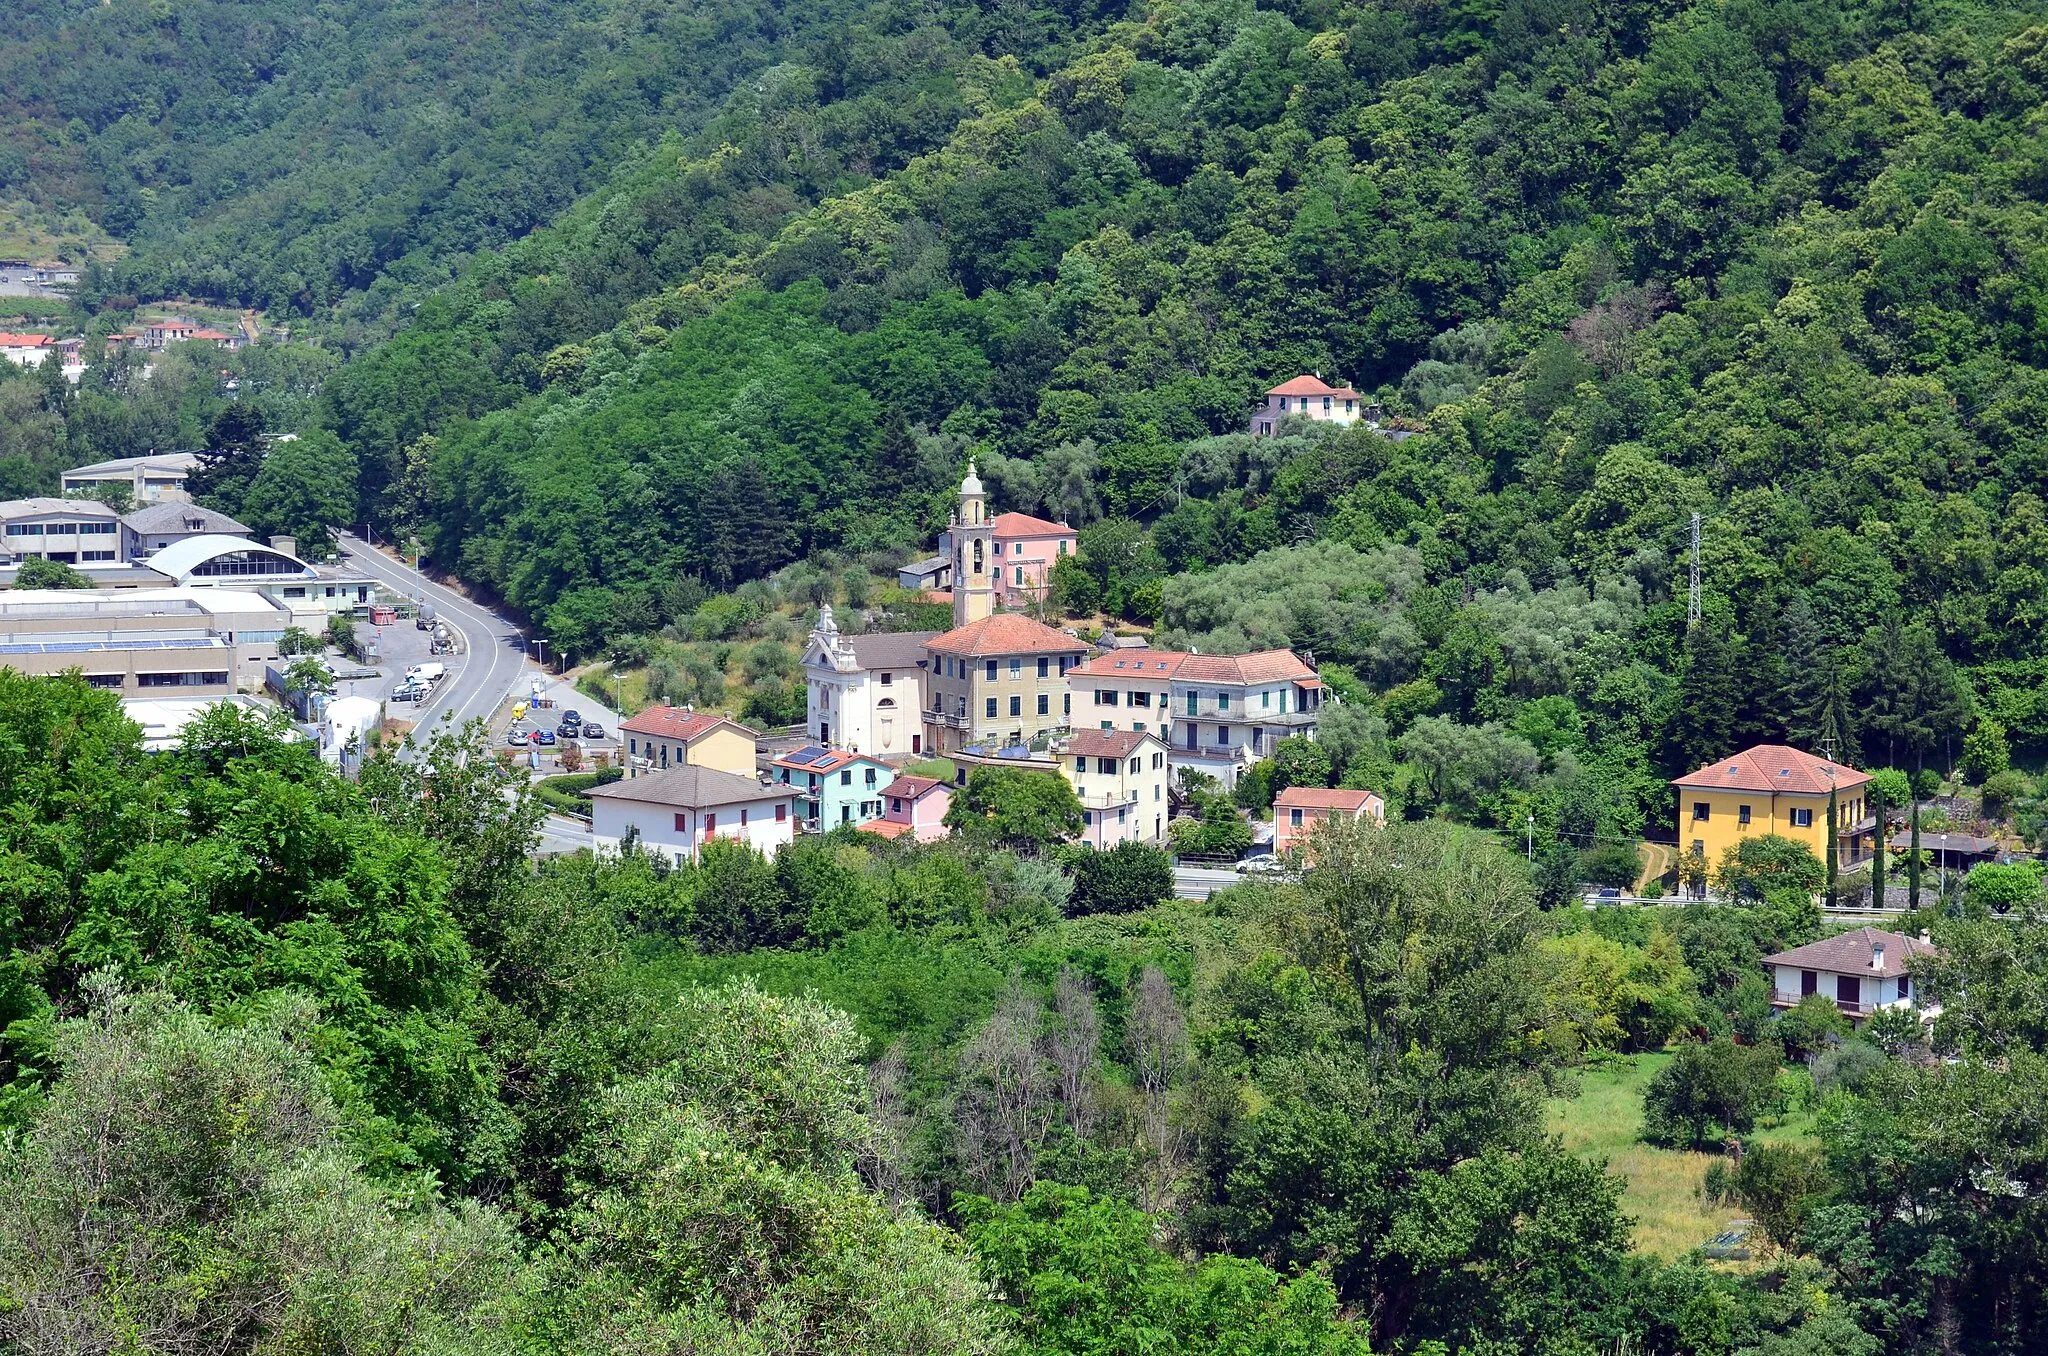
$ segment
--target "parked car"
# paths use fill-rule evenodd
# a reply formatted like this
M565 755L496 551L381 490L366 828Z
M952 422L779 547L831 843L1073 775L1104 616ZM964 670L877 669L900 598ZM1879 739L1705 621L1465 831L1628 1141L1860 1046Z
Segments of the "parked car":
M561 738L578 738L582 731L582 726L576 722L564 718L558 726L556 732Z
M516 728L508 732L507 739L508 746L516 748L529 746L531 738L530 732Z
M407 680L431 684L439 682L446 674L446 665L436 662L411 665L406 671L405 676Z
M581 737L588 740L605 738L606 733L604 727L599 723L594 721L584 721L581 728Z
M1271 854L1261 854L1243 859L1237 865L1236 870L1241 874L1259 876L1285 876L1290 874L1290 868L1285 861Z
M582 718L578 710L572 708L564 711L561 718L563 724L580 724Z
M394 702L414 702L424 700L429 690L425 684L408 681L398 685L391 693L390 700Z
M532 737L532 742L537 745L546 746L556 745L557 737L555 733L543 729L535 732Z

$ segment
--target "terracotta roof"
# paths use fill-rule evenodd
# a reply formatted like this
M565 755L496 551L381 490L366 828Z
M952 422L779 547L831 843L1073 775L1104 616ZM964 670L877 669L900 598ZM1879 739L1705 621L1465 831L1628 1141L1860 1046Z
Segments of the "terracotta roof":
M926 642L926 649L936 652L969 656L1084 652L1087 646L1079 639L1017 613L999 613L941 634Z
M52 336L41 334L0 332L0 347L41 347L51 345L56 342Z
M617 799L693 809L728 804L789 799L794 791L786 785L765 786L757 780L718 770L685 764L592 788L587 794L593 798Z
M1843 974L1865 974L1883 977L1895 977L1906 973L1904 962L1908 957L1939 954L1931 943L1897 933L1868 927L1863 927L1764 958L1764 963ZM1872 962L1875 951L1881 945L1884 954L1881 968L1874 968Z
M685 742L694 739L720 724L727 724L757 739L756 733L715 712L692 712L683 708L663 706L649 708L628 719L620 728L631 733L652 735Z
M1366 790L1289 786L1276 797L1274 804L1279 808L1293 808L1339 810L1355 814L1364 810L1377 794Z
M1867 774L1788 746L1758 745L1672 780L1674 786L1696 789L1719 789L1826 796L1830 786L1830 768L1833 772L1833 788L1838 792L1859 786L1871 780Z
M1271 650L1236 656L1189 654L1174 677L1182 681L1237 683L1255 683L1316 678L1316 672L1290 650Z
M992 536L999 538L1050 536L1076 536L1075 529L1067 525L1016 512L1007 512L997 515L992 521Z
M235 337L217 330L203 328L191 331L189 337L194 339L215 340L223 340Z
M881 819L874 819L863 822L857 826L859 831L873 834L886 839L895 839L915 831L915 826L906 822Z
M886 797L900 797L914 800L946 784L937 779L907 774L901 774L885 788L882 794Z
M1314 396L1327 395L1351 399L1362 399L1359 393L1347 385L1337 386L1328 385L1316 376L1304 374L1268 390L1266 395L1295 396Z
M1148 740L1157 740L1157 736L1144 732L1117 730L1076 730L1069 739L1066 750L1069 754L1102 757L1127 757Z
M1177 675L1182 663L1189 655L1179 652L1137 649L1111 652L1093 656L1083 664L1069 670L1069 677L1139 678L1168 681Z

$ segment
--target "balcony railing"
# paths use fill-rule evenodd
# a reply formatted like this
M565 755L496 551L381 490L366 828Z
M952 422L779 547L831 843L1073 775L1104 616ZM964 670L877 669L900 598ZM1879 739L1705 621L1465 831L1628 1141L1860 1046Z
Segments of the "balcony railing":
M1094 810L1111 810L1134 804L1138 798L1135 791L1126 793L1083 792L1079 798L1085 809Z

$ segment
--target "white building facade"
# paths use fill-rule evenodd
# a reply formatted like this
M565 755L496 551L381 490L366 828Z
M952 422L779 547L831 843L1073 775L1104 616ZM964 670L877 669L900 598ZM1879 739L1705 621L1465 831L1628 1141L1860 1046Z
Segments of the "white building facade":
M831 605L825 604L807 642L802 661L806 684L808 736L822 744L877 757L925 753L921 721L928 659L923 646L938 633L926 631L845 636L838 629Z
M589 793L593 808L592 843L596 849L618 852L629 839L643 850L659 854L676 866L697 861L707 843L723 840L743 844L771 857L794 838L798 812L792 787L763 785L759 780L686 764L593 788Z

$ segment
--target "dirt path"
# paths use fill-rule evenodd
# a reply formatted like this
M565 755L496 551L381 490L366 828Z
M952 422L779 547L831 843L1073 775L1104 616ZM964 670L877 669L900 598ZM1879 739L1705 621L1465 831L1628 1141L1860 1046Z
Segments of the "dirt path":
M1634 893L1641 895L1650 882L1658 879L1675 867L1677 863L1677 851L1675 845L1642 841L1637 848L1641 868Z

